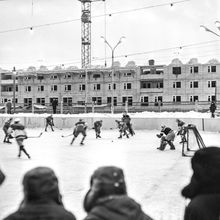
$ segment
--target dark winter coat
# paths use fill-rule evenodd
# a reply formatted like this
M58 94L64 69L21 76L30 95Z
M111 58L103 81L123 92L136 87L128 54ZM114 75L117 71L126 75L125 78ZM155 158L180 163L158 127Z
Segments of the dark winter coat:
M130 123L131 119L129 115L123 115L122 120L124 122L127 124Z
M216 109L216 106L215 102L212 102L210 106L210 112L214 113Z
M48 116L46 119L46 123L49 125L54 126L53 117L52 116Z
M54 173L50 168L44 167L37 167L27 172L24 177L23 182L24 194L24 198L18 210L7 217L3 220L76 220L73 214L64 209L61 199L61 196L59 192L58 184L58 180Z
M165 127L165 128L161 130L162 135L164 133L166 135L172 131L172 129L168 127Z
M190 182L182 191L182 195L187 198L192 199L187 207L186 206L184 220L220 220L220 147L207 147L196 152L192 159L192 164L193 174Z
M86 218L83 220L153 220L142 211L141 206L132 199L125 195L114 195L110 196L98 199L95 205L88 214Z
M5 177L4 173L0 170L0 186L2 184L5 178Z

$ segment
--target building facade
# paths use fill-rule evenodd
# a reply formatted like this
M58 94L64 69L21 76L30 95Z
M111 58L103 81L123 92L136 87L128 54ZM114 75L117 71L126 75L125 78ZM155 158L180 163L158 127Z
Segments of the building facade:
M195 110L198 106L198 110L208 110L211 100L218 100L220 80L220 65L215 59L206 64L199 64L197 60L192 58L188 64L182 64L180 60L176 59L169 65L155 65L153 60L149 60L149 65L143 66L115 67L113 73L111 68L95 69L46 70L18 71L15 77L10 71L2 71L0 79L1 90L0 94L2 106L9 99L13 100L13 92L15 88L15 98L16 106L20 106L25 110L29 110L34 111L33 107L46 106L50 109L51 103L53 99L57 99L58 103L58 108L60 112L84 112L86 107L86 111L90 111L95 107L97 112L109 112L112 100L114 100L115 112L121 112L127 107L129 111L145 111L149 110L160 111L165 110L169 111L174 110Z

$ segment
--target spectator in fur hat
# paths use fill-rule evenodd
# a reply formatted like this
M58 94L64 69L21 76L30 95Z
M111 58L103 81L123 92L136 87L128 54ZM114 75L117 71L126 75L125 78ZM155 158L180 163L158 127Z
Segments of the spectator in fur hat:
M101 167L96 170L93 174L91 178L90 184L90 188L85 197L84 202L84 208L87 213L87 217L84 220L119 220L153 220L141 210L141 206L127 195L126 184L125 185L124 175L122 169L112 166L104 166L106 167Z
M0 186L2 184L5 179L5 175L4 174L1 170L0 168Z
M7 217L3 220L41 220L39 219L46 220L75 220L74 215L66 210L63 205L60 194L58 184L58 180L53 170L47 167L37 167L27 172L24 176L23 180L23 184L24 198L18 210Z
M191 200L185 210L184 220L220 220L220 148L213 146L212 147L204 148L197 151L194 155L191 161L192 168L193 172L190 183L182 189L182 194L185 198L189 198Z

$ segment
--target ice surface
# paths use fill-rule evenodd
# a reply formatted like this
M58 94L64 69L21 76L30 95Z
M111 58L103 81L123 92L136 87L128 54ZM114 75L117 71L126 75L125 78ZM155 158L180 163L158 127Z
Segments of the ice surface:
M62 138L61 135L71 134L72 130L67 129L61 130L56 129L53 133L48 128L49 132L44 132L41 138L30 138L25 141L25 147L33 159L29 160L23 154L21 159L17 158L18 148L15 142L12 144L0 144L0 166L5 173L7 177L0 189L0 219L17 209L23 195L21 183L24 173L31 168L38 166L48 166L54 169L59 178L60 187L65 207L76 215L77 219L82 219L85 215L82 205L83 199L89 187L89 182L91 174L98 166L111 165L122 167L124 170L127 183L128 194L141 204L144 210L156 220L175 220L182 219L185 204L185 200L181 197L180 192L183 187L188 183L191 175L190 158L181 156L180 136L175 139L176 151L170 151L168 146L164 152L156 150L159 144L159 139L155 136L159 131L154 130L150 131L142 130L137 130L135 137L118 139L118 130L105 130L101 132L102 139L95 139L94 130L89 130L84 146L79 146L81 135L77 138L74 144L70 146L71 137ZM202 132L201 134L206 145L218 145L220 142L220 137L219 133ZM38 135L43 129L27 129L29 136ZM3 138L3 131L1 137Z

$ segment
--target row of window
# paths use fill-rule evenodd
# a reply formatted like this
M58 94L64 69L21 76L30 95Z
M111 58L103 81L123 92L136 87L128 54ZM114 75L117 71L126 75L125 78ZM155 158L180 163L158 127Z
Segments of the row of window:
M190 88L199 88L199 82L197 81L190 81ZM207 84L208 88L212 88L216 87L216 81L208 81ZM181 88L181 82L179 81L175 82L173 82L173 88Z
M172 69L172 73L176 75L181 74L181 67L173 67ZM215 73L216 71L216 66L207 66L207 72L210 73ZM190 73L199 73L199 67L197 66L194 66L190 67Z
M126 90L131 90L132 88L132 83L124 83L123 87L125 91ZM64 85L64 91L72 91L72 87L74 86L70 85ZM101 90L101 84L93 84L93 90ZM79 91L84 91L86 89L86 85L84 84L79 84ZM51 91L58 91L58 85L51 85L50 90ZM37 87L37 89L39 92L43 92L44 91L44 87L45 86L41 85ZM27 92L31 92L32 88L31 86L25 86L25 91ZM108 84L108 90L111 90L112 86L112 84ZM115 91L116 87L116 84L113 84L113 88Z
M122 103L124 106L127 102L128 105L132 105L133 101L133 97L131 96L123 96L122 99ZM63 100L63 105L66 106L71 106L73 102L72 101L72 97L64 97ZM92 102L96 105L101 105L103 100L103 98L101 97L92 97ZM25 106L29 106L32 105L32 98L24 98L24 104ZM38 104L45 105L45 98L36 98L36 103ZM111 104L112 98L113 97L107 97L107 104ZM114 97L113 102L114 100L114 105L117 106L118 104L118 102L117 97ZM77 101L77 104L80 105L84 105L85 103L85 101ZM50 98L50 102L51 104L53 99L57 99L58 100L57 98Z
M64 74L63 78L66 79L70 79L72 78L72 74L70 73L66 73L68 74ZM132 75L132 73L130 72L126 72L122 75L125 77L131 77ZM92 77L96 79L99 78L101 78L101 74L94 73ZM44 80L45 78L46 77L42 75L38 75L37 78L37 80ZM58 79L58 75L51 75L50 78L51 79L53 80ZM31 76L25 76L23 79L26 81L31 79ZM85 78L85 73L81 73L83 74L79 74L79 78ZM108 77L111 77L112 74L110 73L108 73ZM113 75L116 76L116 74Z

